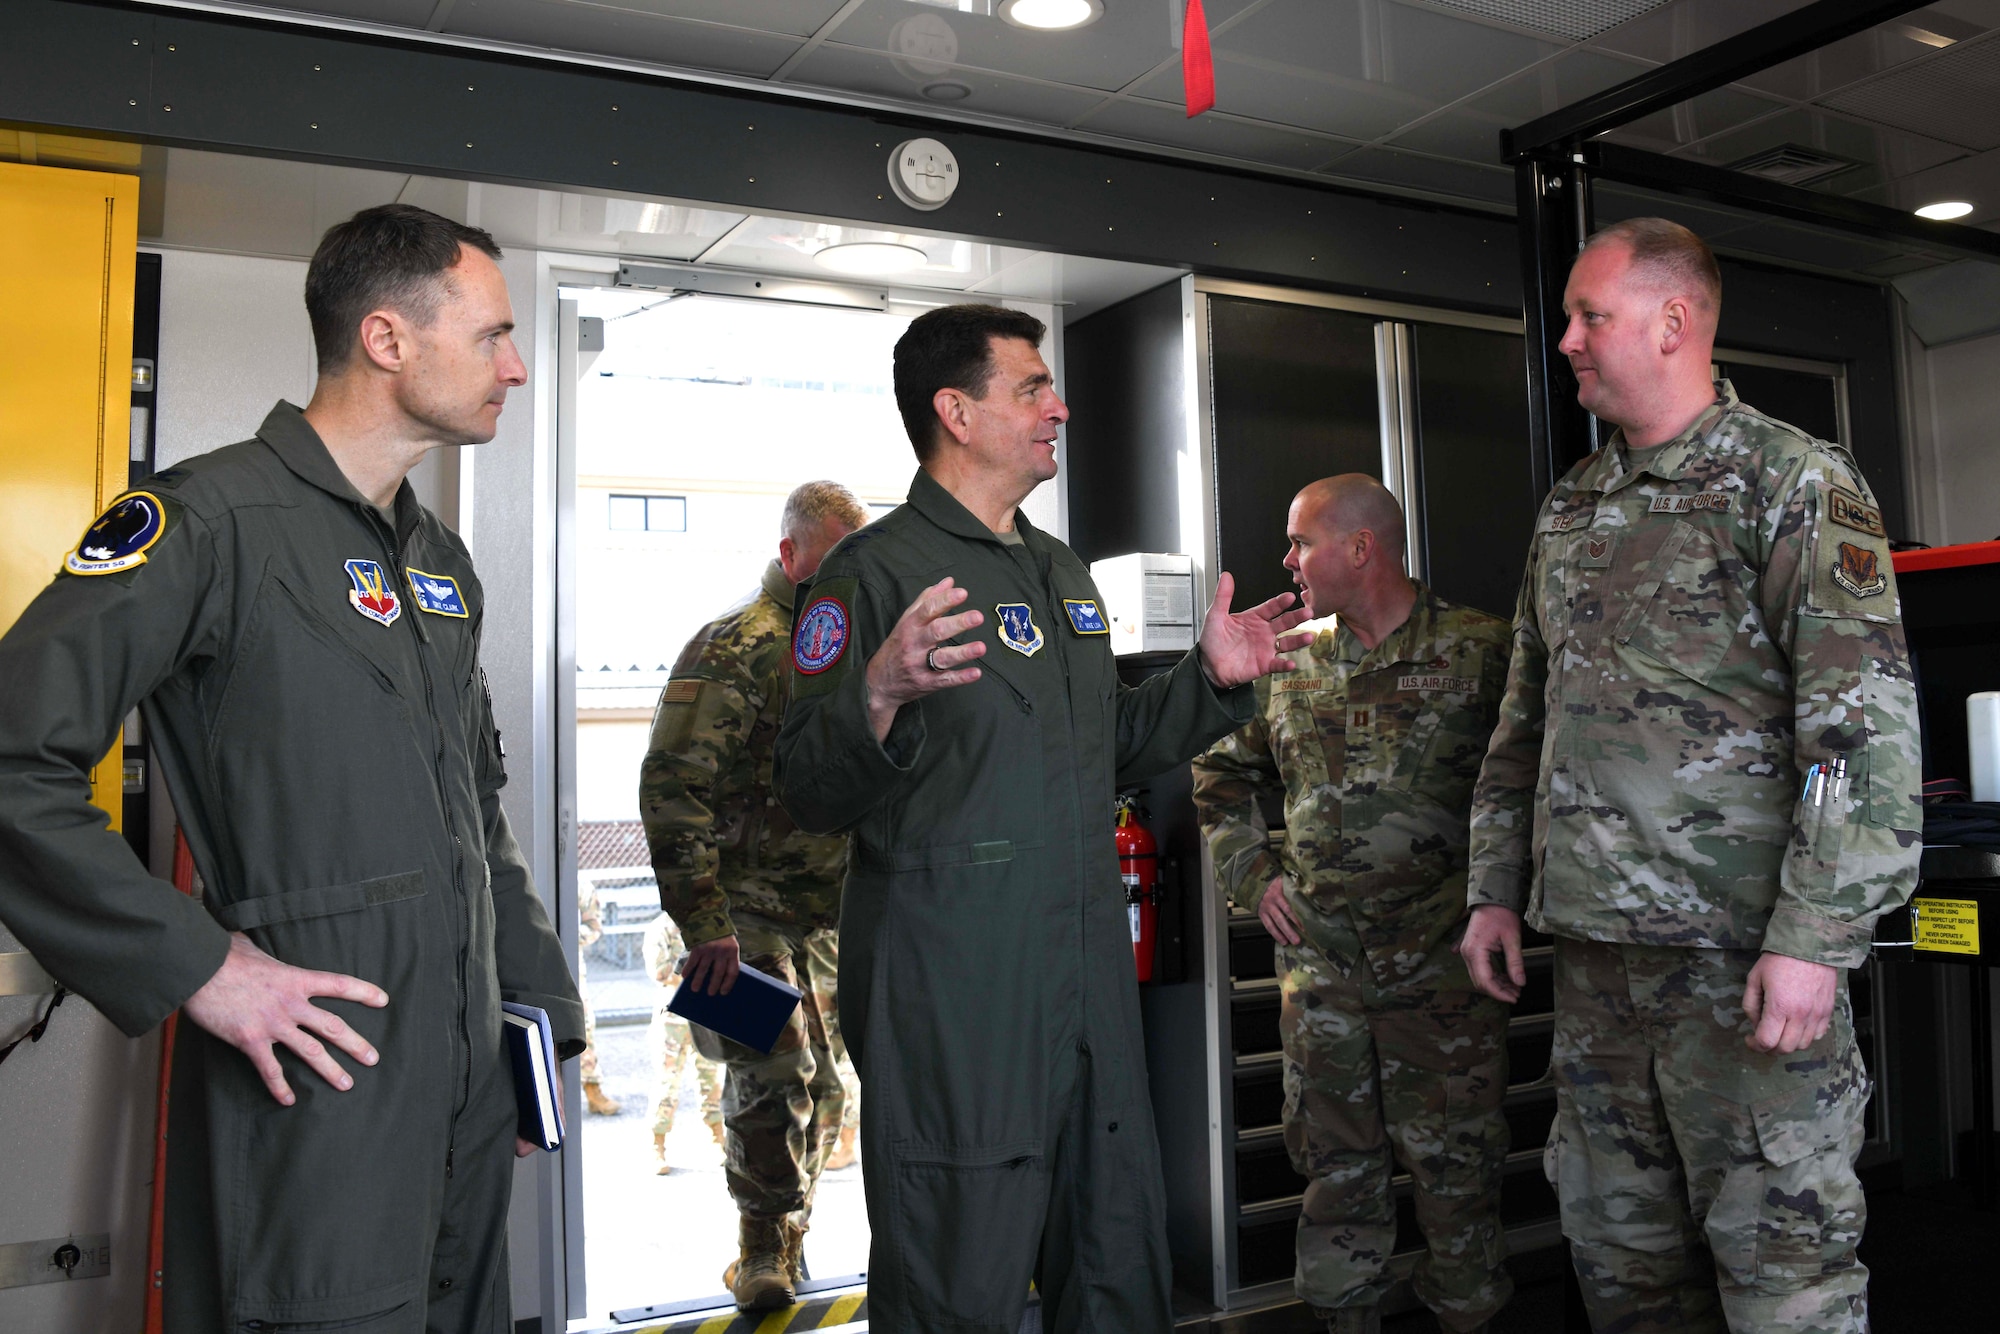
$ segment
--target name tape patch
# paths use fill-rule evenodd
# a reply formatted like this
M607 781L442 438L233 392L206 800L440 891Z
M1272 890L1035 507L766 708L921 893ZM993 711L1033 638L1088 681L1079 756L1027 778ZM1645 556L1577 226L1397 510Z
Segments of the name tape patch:
M793 650L795 666L800 673L811 676L822 673L834 666L844 654L850 638L851 623L848 608L837 599L829 596L820 598L810 605L799 619L794 638Z
M73 574L92 576L113 573L138 566L147 560L146 553L166 532L166 514L162 502L149 492L133 492L114 501L88 528L76 548L65 556L64 568Z
M1109 627L1103 615L1100 604L1094 600L1064 599L1064 608L1075 632L1080 635L1109 635Z
M1734 493L1709 491L1692 494L1680 494L1660 495L1654 497L1649 508L1652 514L1683 514L1703 511L1728 512L1733 510L1736 497Z
M407 572L416 604L422 612L459 619L470 618L456 579L450 576L432 574L410 567Z
M1557 533L1567 532L1579 526L1586 526L1594 516L1595 509L1567 510L1543 516L1538 525L1538 532Z
M1410 674L1399 678L1397 684L1398 691L1473 693L1479 688L1477 678L1435 674Z
M371 559L350 559L343 564L354 586L347 593L350 604L364 616L384 626L390 626L401 616L403 607L380 563Z
M1831 488L1828 516L1833 522L1878 539L1887 535L1879 509L1868 504L1857 495L1839 488Z
M1324 678L1312 677L1314 678L1286 678L1273 683L1273 693L1301 692L1317 691L1327 687L1328 681Z

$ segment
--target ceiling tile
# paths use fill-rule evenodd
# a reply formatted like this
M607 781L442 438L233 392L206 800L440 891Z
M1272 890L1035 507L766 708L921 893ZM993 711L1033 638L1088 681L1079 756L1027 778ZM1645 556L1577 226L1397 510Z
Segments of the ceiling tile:
M1499 203L1511 203L1514 196L1513 171L1499 166L1488 168L1473 164L1374 147L1358 150L1322 169L1325 175L1386 183Z
M1662 64L1716 45L1751 28L1803 7L1809 0L1683 0L1671 6L1657 9L1602 34L1591 45Z
M1105 104L1077 123L1078 129L1150 143L1178 147L1264 164L1309 170L1327 162L1354 142L1240 120L1212 112L1192 119L1185 117L1184 107L1122 98Z
M1645 65L1582 48L1545 63L1473 100L1465 108L1497 119L1507 126L1516 126L1643 73Z
M1483 165L1500 165L1499 132L1514 122L1474 111L1453 109L1439 114L1395 134L1388 142L1398 148L1461 159Z
M1428 10L1382 0L1274 0L1216 39L1216 52L1242 56L1363 85L1377 85L1413 97L1433 107L1449 103L1506 78L1562 49L1562 45Z
M1104 100L1102 93L1053 84L1039 83L986 71L954 67L941 61L915 61L828 43L815 50L790 72L786 81L895 99L923 107L951 107L1048 124L1067 124Z
M1620 127L1605 137L1617 142L1658 151L1670 151L1737 128L1785 109L1786 104L1732 88L1722 88Z
M1874 171L1852 171L1826 179L1821 188L1840 192L1929 169L1965 156L1964 149L1917 135L1872 125L1815 110L1793 110L1707 141L1689 152L1688 156L1725 166L1781 145L1794 144L1847 158Z
M565 0L458 0L445 27L449 33L592 54L768 78L801 44L796 38L741 31L628 10L570 3Z
M1780 261L1809 264L1822 268L1857 272L1905 253L1902 247L1873 242L1839 231L1767 222L1731 232L1722 243L1725 249L1770 257Z
M1374 139L1434 109L1436 104L1410 96L1386 84L1322 76L1292 68L1220 54L1215 59L1216 108L1225 113L1362 140ZM1182 79L1178 68L1162 72L1137 86L1136 94L1163 102L1182 98Z
M1470 13L1576 41L1583 40L1671 3L1675 0L1429 0L1438 7Z
M912 0L868 0L836 28L829 41L889 54L917 68L938 65L971 66L1037 79L1114 92L1178 54L1179 36L1166 3L1110 3L1099 20L1082 29L1063 32L1042 32L1016 27L976 4L972 13ZM1213 33L1259 0L1217 0L1204 6Z
M1925 18L1921 10L1902 23L1884 25L1859 33L1744 79L1744 86L1797 100L1811 100L1912 60L1935 55L1939 51L1934 38L1927 40L1917 35L1919 24L1927 21L1940 28L1962 26ZM1933 29L1921 29L1928 36Z
M684 19L692 19L780 34L810 36L839 11L846 0L576 0L581 4Z
M310 13L334 15L355 20L423 29L436 8L437 0L290 0L283 8Z
M1826 97L1823 104L1880 123L1980 150L2000 147L2000 36L1956 44L1930 58Z

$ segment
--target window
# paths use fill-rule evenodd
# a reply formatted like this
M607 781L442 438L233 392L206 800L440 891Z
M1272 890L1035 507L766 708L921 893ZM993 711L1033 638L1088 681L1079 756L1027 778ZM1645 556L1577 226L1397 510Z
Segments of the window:
M630 531L683 532L687 530L686 498L682 496L642 495L614 495L609 496L609 527L613 530Z

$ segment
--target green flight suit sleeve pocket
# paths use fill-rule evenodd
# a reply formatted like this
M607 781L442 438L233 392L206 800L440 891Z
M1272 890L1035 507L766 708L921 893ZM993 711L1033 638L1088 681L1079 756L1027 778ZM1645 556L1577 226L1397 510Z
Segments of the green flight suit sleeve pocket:
M246 931L276 924L357 911L382 904L419 897L426 892L422 872L410 871L342 885L327 886L256 897L212 907L212 916L229 931Z

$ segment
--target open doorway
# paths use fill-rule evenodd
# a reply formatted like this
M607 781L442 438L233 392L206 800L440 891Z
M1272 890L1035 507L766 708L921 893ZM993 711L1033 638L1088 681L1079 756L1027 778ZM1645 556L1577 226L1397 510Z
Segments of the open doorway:
M777 550L782 504L795 485L820 478L840 482L878 514L902 502L914 468L889 385L892 347L913 314L611 289L565 289L579 316L571 551L575 567L577 882L585 996L592 1009L599 1112L580 1119L585 1283L592 1315L688 1303L727 1305L722 1271L736 1256L736 1218L716 1137L722 1071L693 1052L678 1057L679 1038L658 1014L667 995L647 957L646 936L661 910L639 813L638 780L654 708L682 647L701 627L753 594ZM820 1280L864 1272L869 1240L859 1164L822 1175L806 1247L806 1270Z

